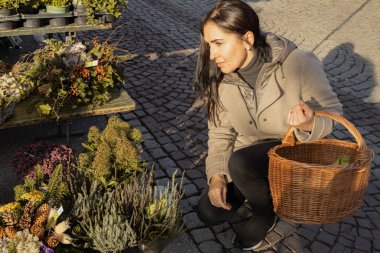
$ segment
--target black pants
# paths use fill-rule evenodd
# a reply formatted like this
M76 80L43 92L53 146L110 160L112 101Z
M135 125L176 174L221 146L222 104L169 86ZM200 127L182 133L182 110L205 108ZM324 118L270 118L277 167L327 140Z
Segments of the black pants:
M221 223L233 216L237 209L247 200L252 208L254 219L260 218L272 220L274 216L273 205L270 194L268 179L268 165L269 159L267 153L272 147L280 144L280 140L257 143L236 151L231 155L228 166L232 182L227 184L227 203L231 204L233 208L229 211L212 205L208 196L208 187L205 188L200 199L198 210L199 218L208 225L216 225ZM236 231L244 237L250 237L254 231L258 229L250 225L248 219L247 224L241 225L241 231Z

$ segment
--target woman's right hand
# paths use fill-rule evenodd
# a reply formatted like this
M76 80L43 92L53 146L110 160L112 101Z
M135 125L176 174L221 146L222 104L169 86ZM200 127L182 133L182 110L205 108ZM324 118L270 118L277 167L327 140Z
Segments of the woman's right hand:
M229 210L233 207L228 203L226 203L227 189L227 185L225 177L223 174L216 174L211 177L208 194L212 205L216 207L223 208L227 210Z

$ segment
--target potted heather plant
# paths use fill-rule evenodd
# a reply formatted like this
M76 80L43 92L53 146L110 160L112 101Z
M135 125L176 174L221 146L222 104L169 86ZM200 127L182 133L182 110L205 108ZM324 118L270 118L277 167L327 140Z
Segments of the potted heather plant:
M45 3L47 13L57 13L55 14L62 13L66 13L69 11L70 7L70 0L41 0L44 5Z
M13 12L16 12L20 5L21 4L25 2L27 0L0 0L0 30L8 30L13 29L15 22L15 21L19 21L20 19L19 15L12 15Z
M87 15L88 21L89 23L104 22L110 23L114 22L116 18L120 17L123 10L127 5L128 1L129 0L99 0L95 1L91 0L80 0L80 1L83 5L87 7ZM96 20L97 15L98 16L102 17L97 21Z

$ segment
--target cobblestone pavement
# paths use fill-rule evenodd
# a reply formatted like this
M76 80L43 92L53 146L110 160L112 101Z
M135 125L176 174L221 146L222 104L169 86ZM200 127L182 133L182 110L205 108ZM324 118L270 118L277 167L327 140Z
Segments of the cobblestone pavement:
M214 5L215 0L130 0L126 11L118 23L123 25L113 34L114 41L123 36L118 47L128 50L134 57L122 65L127 78L127 90L138 106L135 111L118 115L140 129L145 140L143 158L154 164L156 180L165 184L176 169L185 172L185 195L181 205L187 230L185 234L169 245L165 252L169 253L192 252L196 253L243 252L232 245L233 223L250 211L245 207L240 209L237 216L219 226L207 227L198 219L195 210L201 191L205 187L204 160L207 150L207 127L204 111L192 106L196 97L192 89L193 76L197 57L199 19L202 15ZM376 0L337 1L323 0L308 1L304 0L246 1L258 11L264 30L276 32L296 42L300 47L313 51L323 60L329 80L344 106L345 116L357 126L369 147L375 151L376 156L373 162L369 186L361 208L355 215L335 224L323 225L301 225L281 220L267 237L261 252L311 252L316 253L339 252L380 252L380 110L379 72L380 60L377 56L380 52L380 28L372 24L379 21L380 2ZM11 198L11 188L16 182L7 162L10 158L11 150L33 141L26 131L38 131L38 126L0 130L0 140L13 143L10 149L1 148L0 163L6 171L0 181L0 190L6 193L0 197L0 202ZM106 116L73 121L73 133L84 133L92 123L104 127ZM95 35L106 38L111 31L97 31L79 34L81 38L89 39ZM335 138L352 140L347 130L339 127L332 133ZM54 124L43 125L45 132L54 131ZM79 146L82 139L76 138L73 145Z

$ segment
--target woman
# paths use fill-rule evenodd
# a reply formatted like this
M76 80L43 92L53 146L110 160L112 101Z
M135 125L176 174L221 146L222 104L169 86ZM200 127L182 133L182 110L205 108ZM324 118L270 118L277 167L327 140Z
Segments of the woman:
M269 149L279 144L281 137L290 126L295 127L295 133L298 140L307 142L316 140L331 133L333 124L332 120L314 115L314 110L323 110L342 114L341 105L326 78L321 62L311 53L297 48L295 44L280 36L270 33L261 33L258 16L251 7L239 0L218 2L201 23L201 34L200 53L197 65L195 89L201 99L207 103L209 132L208 153L206 160L206 171L208 184L201 197L198 209L199 218L209 225L216 225L228 219L246 200L251 205L253 215L237 227L235 242L245 250L254 250L258 248L267 233L274 225L276 220L268 184L268 153Z

